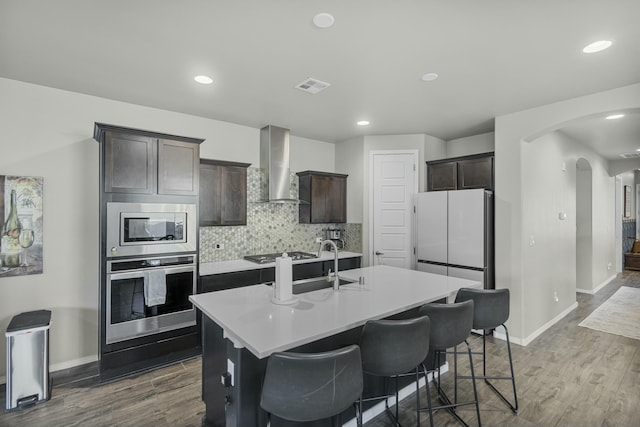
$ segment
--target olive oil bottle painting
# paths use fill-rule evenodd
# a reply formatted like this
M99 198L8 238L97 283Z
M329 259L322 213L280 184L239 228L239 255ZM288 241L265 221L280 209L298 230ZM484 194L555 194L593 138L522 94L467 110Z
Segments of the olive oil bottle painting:
M0 237L0 277L39 274L43 273L43 177L32 177L0 175Z

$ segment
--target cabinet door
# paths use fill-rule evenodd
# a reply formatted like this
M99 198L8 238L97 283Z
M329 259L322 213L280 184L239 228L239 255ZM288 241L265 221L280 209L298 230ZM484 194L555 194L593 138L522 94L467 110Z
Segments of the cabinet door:
M253 285L260 283L261 272L258 268L254 270L250 270L234 272L203 276L200 279L200 288L199 293L209 292L236 288Z
M200 226L246 225L247 191L247 166L235 166L224 164L218 161L210 160L202 160L200 164L199 204Z
M328 222L335 223L346 223L346 179L339 177L331 177L330 184L330 189L327 194L328 202L327 201L328 209Z
M354 257L352 258L345 258L339 259L338 264L339 276L341 271L359 268L361 267L361 257ZM334 260L326 260L321 263L323 264L322 275L325 276L329 273L329 270L334 271Z
M221 220L220 225L246 225L247 195L247 171L245 167L224 166L221 171Z
M120 193L151 194L156 193L156 140L148 137L107 132L104 141L104 164L105 192Z
M484 157L466 160L462 160L458 162L458 189L474 189L481 188L493 190L493 156L487 156L489 157Z
M199 175L198 171L199 167L199 145L186 142L160 139L158 143L158 194L171 195L198 195L199 185L198 186Z
M427 169L427 191L457 190L457 162L446 162L448 163L428 164Z
M340 177L313 175L311 177L311 223L342 223L346 222L346 179Z
M329 197L326 196L331 190L331 178L327 176L321 176L311 175L311 207L311 223L320 223L329 222L330 212L331 207Z
M321 262L312 262L310 263L294 264L292 270L292 280L300 280L309 278L320 277L323 275L323 266Z
M203 162L200 164L199 191L199 222L200 226L215 226L221 224L221 216L222 212L221 199L221 190L222 186L221 177L221 167L217 165Z

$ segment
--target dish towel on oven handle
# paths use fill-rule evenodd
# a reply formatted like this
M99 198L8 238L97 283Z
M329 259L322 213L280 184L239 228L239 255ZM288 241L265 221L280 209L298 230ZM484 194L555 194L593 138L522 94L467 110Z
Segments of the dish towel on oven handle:
M165 304L166 298L166 275L164 270L161 269L157 270L153 270L146 272L147 277L145 281L144 288L145 305L148 307Z

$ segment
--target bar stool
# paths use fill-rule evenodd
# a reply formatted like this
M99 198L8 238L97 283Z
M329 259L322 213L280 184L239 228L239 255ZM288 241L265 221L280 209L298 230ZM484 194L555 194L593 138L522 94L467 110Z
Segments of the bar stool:
M360 349L356 344L335 350L321 353L302 353L282 352L272 354L268 359L262 391L260 405L268 413L269 425L272 414L283 419L296 422L308 422L332 417L334 425L341 425L340 414L351 406L355 406L357 425L362 427L361 400L363 381Z
M439 409L447 409L461 424L469 426L455 411L456 407L467 405L475 405L478 425L481 426L480 415L471 349L467 340L472 328L474 305L473 300L464 302L447 304L432 303L424 305L419 309L419 314L428 316L431 322L430 347L434 353L434 365L430 371L438 373L437 380L434 380L439 399L442 405L433 407L429 398L428 409L431 423L433 426L433 413ZM469 361L474 400L462 402L458 402L457 395L457 384L455 380L456 391L453 403L441 387L440 356L445 355L448 348L455 348L463 342L466 344ZM454 379L457 377L457 362L454 366ZM430 386L427 382L426 389Z
M500 397L503 402L509 406L513 413L517 415L518 411L518 404L513 363L508 330L505 324L509 317L510 305L510 296L509 289L499 289L493 290L462 288L458 292L455 302L471 300L474 302L474 309L473 328L484 330L482 336L483 345L482 352L473 354L482 354L483 362L483 375L475 378L482 378L489 387ZM494 376L487 376L486 371L486 330L494 329L499 326L504 327L506 338L511 376L504 377ZM514 402L513 404L500 392L496 388L489 380L510 380L512 383ZM457 378L465 378L463 375Z
M427 356L429 349L429 341L430 325L429 318L423 316L417 318L402 320L373 320L366 323L361 333L360 343L363 372L368 375L385 377L385 385L387 384L386 379L390 377L395 379L395 416L388 407L388 400L393 394L363 398L362 401L385 400L386 412L393 422L399 426L398 417L398 376L413 375L409 372L414 371L416 384L416 393L417 399L416 406L417 426L420 426L419 379L420 367Z

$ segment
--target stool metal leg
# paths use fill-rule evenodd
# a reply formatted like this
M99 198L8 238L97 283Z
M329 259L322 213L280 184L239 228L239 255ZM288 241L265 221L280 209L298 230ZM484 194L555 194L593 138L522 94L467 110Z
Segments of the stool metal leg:
M509 335L506 325L502 324L505 330L506 339L509 359L510 372L510 376L488 376L486 370L486 336L484 333L482 337L483 345L482 352L475 352L472 354L481 355L483 359L483 369L482 376L476 376L477 379L483 379L492 391L497 394L500 399L508 406L516 416L518 413L518 402L516 388L515 379ZM514 399L513 405L489 380L510 380L512 384ZM459 379L467 379L471 378L470 376L456 375L455 382Z
M477 417L478 422L478 426L481 427L481 423L479 407L475 377L472 356L471 348L467 340L464 341L467 346L467 348L471 373L471 377L475 402Z
M429 415L430 427L434 427L433 418L433 412L431 404L430 388L429 386L430 382L428 379L428 372L425 365L423 364L422 363L422 368L424 373L425 381L426 396L427 400L427 405ZM418 409L418 412L420 412L420 409Z
M503 324L505 331L509 360L511 377L491 377L486 375L486 369L483 373L483 378L485 382L501 399L504 403L508 405L514 414L518 415L518 404L515 380L515 376L513 366L512 355L510 343L509 335L507 327ZM496 388L488 379L510 379L512 383L513 392L514 398L514 404L510 403L504 395L499 391ZM484 343L484 335L483 337L483 359L486 359L486 353Z
M474 400L465 402L452 402L441 387L440 378L441 374L440 370L439 357L440 354L446 354L446 351L440 351L436 350L434 355L435 357L434 364L438 364L437 369L435 365L432 372L438 371L438 379L433 381L437 392L438 400L443 404L434 408L431 404L429 393L428 382L427 385L427 394L429 402L428 408L430 416L431 425L433 425L432 414L439 409L445 409L461 424L467 427L469 426L458 414L455 409L459 406L462 406L474 404L476 408L476 412L478 421L478 427L481 427L481 423L475 378L471 348L468 342L464 341L467 346L471 376L469 377L472 381L474 396ZM454 384L457 382L456 378L454 375Z

